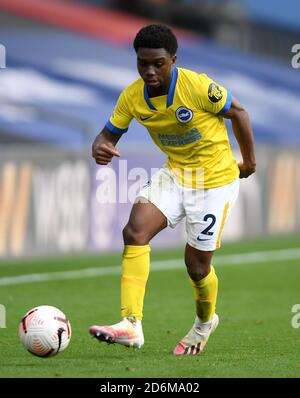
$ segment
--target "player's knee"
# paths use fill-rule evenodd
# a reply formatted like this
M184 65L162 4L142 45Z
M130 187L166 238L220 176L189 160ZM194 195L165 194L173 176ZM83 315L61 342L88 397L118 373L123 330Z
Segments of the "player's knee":
M187 270L190 277L193 281L198 281L204 278L209 274L210 270L210 264L206 264L205 262L197 261L194 262L186 263Z
M124 244L131 245L145 245L149 243L149 239L146 233L130 224L127 224L123 230L123 236Z
M188 273L190 277L193 281L198 281L203 279L207 275L206 273L201 271L202 270L192 270L188 269Z

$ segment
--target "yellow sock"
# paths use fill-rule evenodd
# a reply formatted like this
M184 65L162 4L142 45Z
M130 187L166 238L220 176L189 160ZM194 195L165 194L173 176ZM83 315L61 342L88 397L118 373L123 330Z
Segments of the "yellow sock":
M145 245L141 246L125 245L123 254L121 288L121 316L124 317L131 316L141 320L143 316L143 308L145 288L148 278L150 266L150 245Z
M209 274L204 278L199 281L194 281L190 279L191 283L194 288L194 295L196 306L196 312L198 317L202 322L206 322L210 320L215 312L217 296L218 288L218 279L215 273L214 267L211 264L211 269Z

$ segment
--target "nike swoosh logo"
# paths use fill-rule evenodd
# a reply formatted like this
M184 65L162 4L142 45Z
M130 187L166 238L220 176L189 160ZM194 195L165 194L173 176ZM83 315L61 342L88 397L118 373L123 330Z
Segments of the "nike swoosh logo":
M141 121L144 121L152 117L154 115L150 115L152 116L144 117L140 116Z
M197 240L200 241L206 241L211 240L211 238L207 239L200 238L198 235Z

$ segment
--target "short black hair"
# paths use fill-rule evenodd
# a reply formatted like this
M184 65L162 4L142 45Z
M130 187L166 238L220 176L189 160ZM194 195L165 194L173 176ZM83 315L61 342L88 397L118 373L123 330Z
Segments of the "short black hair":
M167 51L172 55L176 54L178 46L177 39L173 32L168 26L160 24L153 24L144 27L138 32L134 40L133 45L136 52L137 52L139 48L153 48L151 49L163 48Z

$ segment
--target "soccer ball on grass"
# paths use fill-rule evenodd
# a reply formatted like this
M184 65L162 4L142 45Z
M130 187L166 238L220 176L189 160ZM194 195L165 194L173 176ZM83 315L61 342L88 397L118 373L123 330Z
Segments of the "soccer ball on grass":
M19 335L22 343L27 350L34 355L41 357L48 357L53 356L65 350L69 343L71 338L71 325L64 313L54 306L43 305L31 309L25 314L20 323L19 328Z

